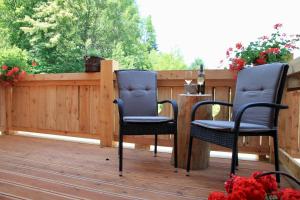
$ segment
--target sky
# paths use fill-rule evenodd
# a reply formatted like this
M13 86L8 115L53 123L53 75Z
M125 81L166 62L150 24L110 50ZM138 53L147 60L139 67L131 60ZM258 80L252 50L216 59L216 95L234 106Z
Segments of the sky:
M226 59L226 50L230 47L234 47L237 42L241 42L245 44L263 35L268 35L272 33L274 24L279 23L283 24L282 30L288 34L300 34L300 14L299 10L300 4L300 0L209 0L136 0L141 15L146 16L150 15L156 32L157 41L159 50L163 52L170 52L179 49L187 64L191 64L197 56L203 60L207 68L213 68L220 67L220 60ZM300 56L300 52L298 49L294 54L294 58Z

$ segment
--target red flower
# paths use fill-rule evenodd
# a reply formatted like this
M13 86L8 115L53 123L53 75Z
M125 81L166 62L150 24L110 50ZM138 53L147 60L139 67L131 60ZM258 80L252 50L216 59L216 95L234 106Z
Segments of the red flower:
M235 70L239 71L243 69L246 63L246 61L244 59L240 58L233 58L232 60L232 64L230 64L230 68L231 70Z
M300 198L300 190L295 190L288 188L286 189L285 189L279 192L278 194L278 198L282 200L299 200Z
M224 193L220 192L214 192L210 193L210 194L208 198L208 200L227 200L227 198Z
M256 58L255 63L259 65L266 64L267 63L265 58L263 57L261 57L257 59Z
M23 71L19 74L19 79L23 79L26 75L26 73L27 72Z
M230 53L227 49L226 53L227 59L230 55Z
M272 175L266 175L256 178L262 172L254 172L250 178L235 176L234 175L229 179L225 183L225 187L228 195L221 192L212 192L209 196L208 200L254 200L276 199L285 200L300 200L300 190L286 189L279 191L277 189L277 183L275 177Z
M18 72L19 70L19 68L17 67L13 67L12 70L14 72Z
M243 199L243 197L246 197L247 200L265 200L266 192L265 192L263 187L262 184L258 183L255 178L247 178L241 177L237 179L236 179L233 185L233 189L231 194L233 197L237 195L241 197L240 199Z
M38 66L38 64L34 59L32 62L32 66L34 67Z
M8 71L6 75L9 76L11 76L15 73L13 72L15 71L12 70Z
M237 191L229 195L228 196L228 200L248 200L247 196L246 195L243 191Z
M285 48L296 49L297 47L291 44L287 44L286 43Z
M8 68L8 66L4 65L2 66L2 70L7 70Z
M283 26L282 25L281 23L280 23L278 23L274 25L274 29L278 29Z
M242 49L242 47L243 47L241 43L237 43L236 46L237 49Z
M278 186L276 180L276 178L274 176L270 175L265 175L267 176L263 176L259 178L256 178L256 181L261 184L262 184L263 187L266 192L269 193L276 191L277 191ZM261 172L256 172L252 174L252 177L255 178L257 176L261 174Z

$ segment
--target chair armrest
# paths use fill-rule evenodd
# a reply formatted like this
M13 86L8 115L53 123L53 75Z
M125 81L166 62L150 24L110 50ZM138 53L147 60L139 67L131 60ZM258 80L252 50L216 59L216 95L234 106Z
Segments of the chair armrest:
M245 104L240 107L237 112L237 114L234 120L235 122L234 127L234 131L237 133L240 127L240 123L243 115L246 110L253 107L264 107L273 108L278 110L279 109L286 109L289 107L286 105L272 103L262 102L254 102L256 103L251 103Z
M225 102L219 101L212 101L208 100L206 101L202 101L197 103L193 105L192 110L191 117L191 121L194 121L195 119L195 115L198 108L203 105L214 104L226 106L230 106L231 108L233 105L233 104Z
M124 106L124 103L122 99L118 98L117 100L116 98L113 102L113 103L118 105L119 117L120 124L121 123L123 123L123 118L124 108L123 110Z
M178 105L176 101L174 100L162 100L164 101L160 101L156 102L159 104L170 103L172 106L174 115L173 117L175 122L177 122L178 112Z

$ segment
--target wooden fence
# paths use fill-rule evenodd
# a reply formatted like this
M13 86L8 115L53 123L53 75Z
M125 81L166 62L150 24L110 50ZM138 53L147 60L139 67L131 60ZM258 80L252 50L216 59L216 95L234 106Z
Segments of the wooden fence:
M118 137L118 116L117 109L112 103L117 93L117 88L113 71L118 65L112 61L103 61L102 66L101 73L81 73L59 74L50 74L28 75L25 80L20 82L11 88L0 87L0 131L8 132L17 131L25 131L56 134L88 138L95 138L100 139L103 146L111 146ZM294 88L294 91L287 91L283 101L291 107L280 115L280 147L293 156L300 157L299 148L299 140L300 92ZM206 70L206 93L212 94L212 99L232 102L234 97L235 85L234 74L228 70ZM159 100L168 99L177 99L179 93L183 93L183 86L185 78L185 71L177 70L171 71L158 71L158 96ZM266 137L244 137L239 139L239 148L240 152L255 153L261 155L269 155L272 147L270 138ZM153 136L127 136L124 141L134 143L139 147L148 148L154 141ZM231 109L226 107L221 107L220 112L213 118L221 120L229 120L231 116ZM168 136L159 136L159 144L163 146L172 146L172 137ZM160 114L170 116L172 113L171 106L165 105ZM219 146L212 145L211 150L219 150L226 151L228 150ZM193 81L196 81L197 72L192 70ZM291 75L289 81L296 77Z
M279 157L282 164L287 170L299 179L300 179L300 166L299 162L296 162L294 158L300 158L300 58L297 58L289 63L290 67L288 73L287 88L284 95L282 103L287 105L290 107L286 110L283 110L280 115L279 120L279 146L280 148Z
M102 73L81 73L59 74L50 74L28 75L25 80L18 83L13 87L1 89L0 98L1 106L0 123L2 131L6 132L19 131L25 131L73 136L88 138L99 138L104 146L111 146L113 128L111 125L114 118L112 110L114 109L112 102L114 97L113 88L113 71L116 63L112 61L102 61Z

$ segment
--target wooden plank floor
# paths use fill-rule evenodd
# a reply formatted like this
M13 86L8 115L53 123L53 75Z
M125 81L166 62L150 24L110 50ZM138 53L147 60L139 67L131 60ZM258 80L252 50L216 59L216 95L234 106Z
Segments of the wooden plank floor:
M208 194L212 191L223 191L224 182L228 175L230 163L230 159L211 158L209 169L197 171L192 171L190 177L185 177L185 171L180 169L178 173L173 173L173 168L170 164L170 154L163 153L159 153L157 158L153 157L151 152L138 150L132 150L126 149L124 152L124 168L123 177L118 176L117 148L101 148L96 145L84 144L18 136L12 136L2 135L0 138L0 199L77 199L158 199L162 200L169 199L207 199ZM240 161L239 175L249 175L256 170L272 170L273 166L270 163L250 161Z

